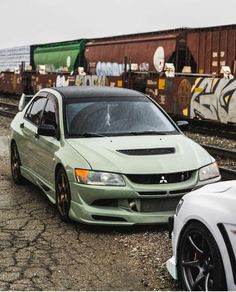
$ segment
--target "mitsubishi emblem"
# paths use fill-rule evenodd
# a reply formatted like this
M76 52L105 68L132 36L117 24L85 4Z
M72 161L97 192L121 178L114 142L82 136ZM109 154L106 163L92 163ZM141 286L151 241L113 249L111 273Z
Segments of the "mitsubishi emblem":
M160 185L162 183L167 183L167 181L164 176L162 176L160 181Z

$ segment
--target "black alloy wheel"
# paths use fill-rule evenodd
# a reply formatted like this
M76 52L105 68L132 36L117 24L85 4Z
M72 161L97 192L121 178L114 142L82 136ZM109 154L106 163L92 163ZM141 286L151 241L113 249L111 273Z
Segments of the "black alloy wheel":
M20 185L21 184L24 182L24 179L22 175L21 174L20 165L21 167L21 162L17 146L15 142L13 142L11 146L11 170L12 178L15 183Z
M71 200L71 195L68 177L67 176L65 171L62 167L57 171L56 178L56 204L61 218L64 222L68 222L70 221L69 217L69 213Z
M178 271L184 287L187 291L216 291L227 290L224 269L219 249L213 236L206 226L199 222L192 222L185 229L181 237L178 252Z

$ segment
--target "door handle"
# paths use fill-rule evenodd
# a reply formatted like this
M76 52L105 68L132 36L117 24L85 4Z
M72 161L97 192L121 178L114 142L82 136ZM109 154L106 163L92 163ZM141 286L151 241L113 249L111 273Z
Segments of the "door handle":
M21 123L20 125L20 129L21 127L23 130L24 126L24 123Z
M39 135L37 133L33 136L37 139L39 139Z

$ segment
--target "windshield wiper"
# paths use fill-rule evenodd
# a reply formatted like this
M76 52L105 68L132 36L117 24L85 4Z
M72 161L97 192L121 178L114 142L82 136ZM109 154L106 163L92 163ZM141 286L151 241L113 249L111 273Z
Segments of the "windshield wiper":
M154 131L150 130L151 131L139 131L141 132L137 131L129 132L126 134L133 135L167 135L171 133L169 132Z
M103 135L98 133L92 132L84 132L86 133L81 133L77 135L80 137L107 137Z

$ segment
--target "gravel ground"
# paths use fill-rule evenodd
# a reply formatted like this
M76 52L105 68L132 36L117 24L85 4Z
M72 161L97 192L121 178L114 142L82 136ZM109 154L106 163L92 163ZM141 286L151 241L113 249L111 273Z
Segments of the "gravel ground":
M209 136L201 134L186 132L185 134L190 138L197 142L197 143L202 144L216 146L231 150L236 150L236 141L229 139L224 138L220 138L216 136Z
M10 177L8 156L0 158L0 193L1 197L0 208L0 254L1 258L0 277L0 290L180 290L165 270L165 262L171 254L170 241L165 227L156 227L114 228L84 226L76 223L65 224L60 219L56 209L40 191L33 185L18 186L14 185Z

